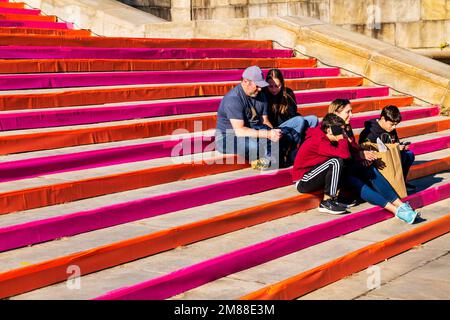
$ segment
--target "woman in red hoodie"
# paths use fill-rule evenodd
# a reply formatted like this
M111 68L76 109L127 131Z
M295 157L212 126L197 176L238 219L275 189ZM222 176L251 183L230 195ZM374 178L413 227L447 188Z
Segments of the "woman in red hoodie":
M346 212L346 208L341 205L337 202L337 197L339 190L343 168L344 160L351 157L346 135L344 131L345 122L338 116L334 114L327 114L324 118L320 127L309 128L306 133L306 137L298 152L294 162L292 175L298 191L302 193L307 193L322 189L324 189L324 196L319 206L319 211L334 214L338 214Z

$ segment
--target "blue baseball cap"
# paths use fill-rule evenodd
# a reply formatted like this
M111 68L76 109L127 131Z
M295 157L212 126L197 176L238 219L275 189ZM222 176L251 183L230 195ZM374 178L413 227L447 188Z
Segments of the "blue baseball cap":
M242 77L243 79L247 79L252 81L259 87L266 87L270 85L264 80L263 71L257 66L251 66L247 68L243 71Z

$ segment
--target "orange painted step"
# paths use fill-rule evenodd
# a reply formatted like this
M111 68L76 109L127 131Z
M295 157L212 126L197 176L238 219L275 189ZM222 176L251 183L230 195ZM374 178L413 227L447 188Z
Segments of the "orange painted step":
M395 105L398 107L404 107L409 106L414 102L414 98L410 96L402 96L398 97L393 96L386 98L367 101L351 101L352 109L353 113L366 112L371 111L375 111L380 110L386 106L391 105ZM302 115L315 115L318 117L324 117L328 111L329 103L322 104L308 107L299 107L298 112Z
M194 128L201 128L202 131L216 128L216 115L206 115L193 117L129 124L66 130L6 136L0 137L0 146L1 154L6 154L60 148L66 147L126 140L130 140L160 136L170 135L177 129L183 128L188 132L194 132ZM450 118L443 120L430 122L397 128L398 133L401 138L421 135L434 132L444 131L450 128Z
M41 16L35 15L15 14L0 14L0 20L4 20L25 21L30 21L51 22L57 22L57 18L54 16Z
M0 2L0 8L9 8L20 9L24 9L25 7L25 3L21 2L15 3L17 2Z
M92 35L90 31L88 30L64 29L45 29L35 28L13 27L0 27L0 35L7 35L11 34L18 35L41 35L39 34L45 35L66 36L70 35L71 36L88 37Z
M0 38L0 45L40 46L54 46L97 47L144 48L223 48L272 49L272 41L266 40L262 41L256 40L241 40L219 39L175 39L153 38L137 38L115 37L84 37L41 35L2 35Z
M239 83L235 82L183 84L178 84L158 86L104 89L72 90L59 91L48 93L42 93L14 95L0 95L0 111L43 108L89 105L122 102L140 101L201 96L223 96ZM361 86L363 82L363 78L359 77L331 77L329 78L318 78L292 79L286 80L286 85L294 90L306 90L324 88L348 87Z
M244 169L250 166L242 160L238 161L237 155L224 155L212 158L205 161L163 166L104 176L44 186L4 193L0 193L0 214L7 214L13 212L75 201L104 195L147 187L178 181L185 180Z
M311 194L302 194L260 205L254 206L198 221L155 232L142 236L124 240L56 258L39 263L5 272L0 274L0 298L12 296L63 281L67 279L67 266L75 264L83 270L83 275L102 270L178 247L252 226L315 208L320 201L320 196L316 193ZM425 176L414 166L410 169L418 176ZM447 158L447 169L450 164Z
M251 65L257 65L263 68L286 68L317 67L317 59L282 58L284 59L258 58L254 59L244 58L218 59L191 59L157 60L125 60L93 59L59 59L19 60L0 60L0 74L11 73L43 73L66 72L95 72L118 71L159 71L182 70L206 70L229 69L244 69ZM41 30L45 31L50 29L26 29L29 30ZM68 30L71 31L84 31L82 30Z
M314 268L304 272L241 297L242 300L285 300L294 299L339 280L352 274L363 270L371 265L375 264L392 257L430 240L450 232L450 213L441 218L422 224L417 227L384 240L380 241L357 250Z

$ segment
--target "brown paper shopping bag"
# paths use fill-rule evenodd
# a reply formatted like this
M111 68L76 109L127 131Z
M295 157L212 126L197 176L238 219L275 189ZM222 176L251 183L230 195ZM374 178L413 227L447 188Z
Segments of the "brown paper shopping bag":
M384 144L387 150L385 151L380 151L377 143L366 142L361 145L365 150L372 150L378 152L379 158L373 162L378 169L382 175L386 178L393 188L401 198L407 197L407 193L403 173L401 161L400 152L398 144L392 143L388 143Z

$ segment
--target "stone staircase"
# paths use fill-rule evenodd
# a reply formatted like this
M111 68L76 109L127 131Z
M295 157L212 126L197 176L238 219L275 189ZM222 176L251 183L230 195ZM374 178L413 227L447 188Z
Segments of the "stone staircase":
M323 298L340 296L337 292L327 293L327 285L346 287L345 277L392 257L433 239L442 240L450 229L448 209L450 192L450 119L439 115L439 107L419 104L412 96L395 95L388 87L368 86L362 77L343 76L338 68L320 67L315 59L294 58L291 50L273 49L270 41L206 39L151 39L94 37L86 30L74 30L71 24L58 22L56 17L41 16L39 10L24 9L24 4L0 1L0 186L0 297L8 299L206 299L265 298L295 299L310 294ZM403 120L398 129L399 135L411 142L417 159L408 177L419 187L409 198L414 208L420 208L423 220L411 226L393 218L392 214L366 203L351 209L352 215L333 216L316 211L320 197L316 194L300 194L292 187L290 169L262 173L254 171L245 163L236 163L234 155L222 155L214 150L215 114L222 96L238 83L244 67L258 65L265 70L275 67L282 69L288 86L295 91L301 114L324 116L330 102L337 98L351 99L354 113L352 125L358 135L366 120L377 117L384 106L394 104L401 108ZM364 262L354 257L356 251L380 247L393 249L366 254ZM335 271L345 261L356 267L345 273ZM75 275L81 275L78 288L68 285ZM367 289L362 288L348 299L361 296ZM418 262L404 268L416 268Z

